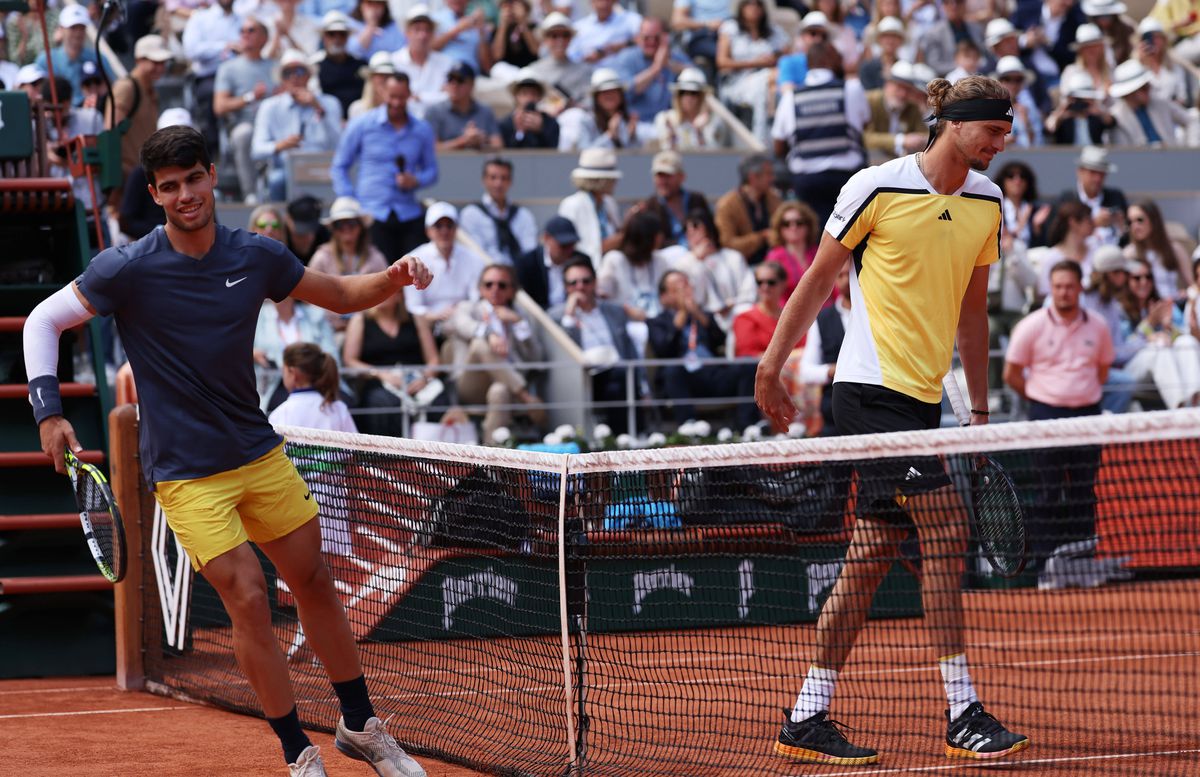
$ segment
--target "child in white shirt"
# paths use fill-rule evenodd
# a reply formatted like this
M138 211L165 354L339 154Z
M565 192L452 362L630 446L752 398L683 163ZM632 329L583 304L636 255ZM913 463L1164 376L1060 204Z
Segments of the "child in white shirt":
M337 362L316 344L301 342L288 345L283 351L283 385L289 392L289 397L269 415L269 422L273 425L295 426L358 433L347 406L339 397L339 380Z

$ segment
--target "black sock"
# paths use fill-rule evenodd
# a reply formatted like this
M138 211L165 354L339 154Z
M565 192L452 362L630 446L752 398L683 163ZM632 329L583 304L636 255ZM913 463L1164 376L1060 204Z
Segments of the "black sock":
M332 685L339 699L343 718L346 726L350 731L359 732L363 731L367 720L376 715L370 700L364 675L356 678L340 682L333 682Z
M285 758L288 764L296 763L302 752L311 745L311 741L301 727L295 706L283 717L274 718L267 717L267 721L281 741Z

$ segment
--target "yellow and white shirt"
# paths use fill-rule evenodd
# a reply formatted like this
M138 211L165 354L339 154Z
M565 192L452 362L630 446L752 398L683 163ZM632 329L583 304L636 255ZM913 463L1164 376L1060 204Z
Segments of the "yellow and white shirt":
M880 385L928 403L941 401L941 382L950 365L962 300L975 268L997 262L1002 217L1000 188L985 176L970 170L961 189L948 196L936 193L918 168L914 154L857 172L843 188L825 230L854 252L851 279L851 318L837 364L835 381Z

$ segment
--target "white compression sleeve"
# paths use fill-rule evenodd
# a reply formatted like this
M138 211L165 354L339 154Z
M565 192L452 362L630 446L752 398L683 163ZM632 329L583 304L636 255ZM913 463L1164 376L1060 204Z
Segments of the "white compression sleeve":
M73 284L69 284L42 301L29 315L23 328L23 347L27 379L31 381L42 376L57 376L59 342L62 332L90 320L93 316L80 301L76 295Z

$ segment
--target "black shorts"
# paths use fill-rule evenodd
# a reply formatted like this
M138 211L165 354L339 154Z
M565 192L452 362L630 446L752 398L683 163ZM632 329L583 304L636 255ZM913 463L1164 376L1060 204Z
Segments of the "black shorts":
M914 525L910 516L897 501L897 495L908 496L932 491L952 484L941 461L936 455L899 458L882 458L852 462L859 476L856 516L874 518L893 525L910 527ZM838 382L833 385L833 414L839 435L851 435L934 429L941 425L941 403L927 403L883 386L856 383Z

